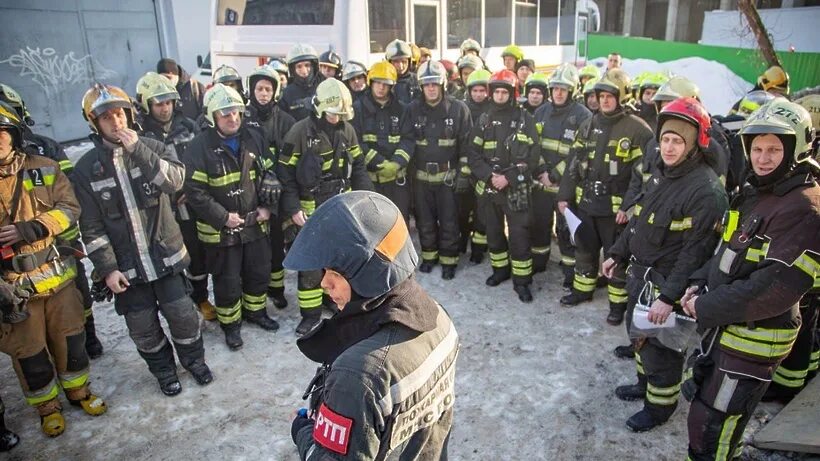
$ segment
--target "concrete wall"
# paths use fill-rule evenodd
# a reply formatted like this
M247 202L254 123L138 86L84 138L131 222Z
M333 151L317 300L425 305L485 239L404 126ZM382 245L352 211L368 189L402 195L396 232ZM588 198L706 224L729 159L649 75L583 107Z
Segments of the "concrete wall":
M820 7L802 7L798 8L759 9L759 14L769 33L773 38L773 45L777 51L787 51L791 45L799 52L820 52L820 33L817 28L820 15ZM740 11L711 11L705 13L702 35L700 44L753 49L757 48L757 43L753 35L749 32L742 32L748 29L745 19Z

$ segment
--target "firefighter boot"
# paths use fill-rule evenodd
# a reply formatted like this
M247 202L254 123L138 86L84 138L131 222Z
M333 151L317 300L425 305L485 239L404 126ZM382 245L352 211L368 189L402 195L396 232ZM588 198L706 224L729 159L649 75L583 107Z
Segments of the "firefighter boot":
M257 311L243 310L242 316L244 320L257 325L263 329L269 331L277 331L279 328L279 324L268 316L264 309L262 309Z
M473 248L469 259L471 263L476 264L480 264L483 262L485 253L483 250L477 249L474 246Z
M442 265L441 279L446 280L450 280L454 279L456 271L456 266L454 265Z
M564 277L562 284L562 287L566 289L571 289L573 284L574 276L574 266L563 265L561 266Z
M54 437L58 436L64 432L66 425L62 412L62 406L57 398L52 399L37 405L37 410L41 420L41 428L44 434L50 437Z
M494 287L511 278L511 272L509 266L501 268L493 268L493 273L490 277L486 279L485 284L488 286Z
M269 287L267 291L268 297L272 299L274 306L278 309L283 309L288 306L288 302L284 295L284 287L280 287L272 288Z
M529 303L533 301L533 297L530 289L528 284L514 284L514 290L518 296L519 300L524 303Z
M607 323L614 326L620 325L623 321L627 305L626 303L614 303L610 302L610 306L609 313L606 319Z
M532 271L534 275L535 274L547 271L546 270L548 259L548 254L532 254L533 267Z
M69 400L70 404L74 406L81 407L88 415L95 416L101 415L107 411L107 406L103 399L91 393L89 391L86 397L78 400Z
M637 401L645 398L647 385L645 376L639 375L637 384L624 385L616 387L615 393L618 398L625 401Z
M209 300L205 300L205 301L198 303L197 306L204 320L209 321L214 321L217 317L216 311L214 306Z
M423 260L419 266L418 270L423 273L431 273L437 261L433 260Z
M321 318L322 308L317 308L313 309L301 309L302 319L296 328L295 333L297 337L300 337L312 330L316 326L321 322Z
M592 301L592 293L583 293L579 291L573 289L570 294L564 296L560 298L560 304L566 306L574 306L584 302Z
M634 432L645 432L665 423L668 419L661 419L653 415L648 409L644 408L631 416L626 422L627 427Z
M197 367L193 367L189 371L195 380L198 385L203 386L210 384L214 380L213 375L207 364L203 364Z
M103 353L103 347L97 336L93 314L85 318L85 348L89 359L95 359L100 357Z
M617 346L613 351L614 355L619 358L624 359L634 359L635 353L634 346L631 344L625 345Z
M230 350L235 351L241 349L243 345L243 341L241 335L241 320L235 322L227 324L221 324L221 328L222 328L225 335L225 341Z
M5 452L10 450L14 447L19 443L19 437L13 432L7 429L5 423L4 416L4 412L0 412L0 452Z

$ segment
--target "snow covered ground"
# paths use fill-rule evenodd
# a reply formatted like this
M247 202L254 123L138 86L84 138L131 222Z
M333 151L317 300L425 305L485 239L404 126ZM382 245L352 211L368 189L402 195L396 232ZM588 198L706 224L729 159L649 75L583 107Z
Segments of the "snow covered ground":
M418 274L418 279L451 313L462 339L457 376L456 421L449 450L453 460L574 460L683 459L687 444L686 415L688 406L684 400L670 422L650 433L632 434L623 424L642 404L623 402L614 397L614 387L634 380L634 362L615 358L611 348L626 341L623 327L609 327L604 320L607 308L605 289L598 289L595 301L575 308L559 307L561 273L555 264L534 279L535 303L519 304L509 281L496 288L485 287L484 280L490 273L489 265L473 266L464 257L455 281L442 281L438 269L431 274ZM243 328L244 348L237 352L228 351L217 323L206 322L203 327L207 359L217 379L203 389L180 367L183 392L172 399L162 395L127 334L124 323L109 304L96 305L94 311L105 354L91 364L92 388L108 401L109 412L95 419L66 404L67 432L53 440L41 434L36 413L25 404L7 355L0 358L0 392L7 406L7 422L21 437L21 443L6 458L14 460L209 459L298 460L290 435L290 414L303 405L301 396L316 367L298 352L293 332L299 319L295 299L295 275L287 274L287 293L291 306L281 311L269 307L269 313L281 323L281 330L273 335L249 324Z
M701 93L701 99L709 112L716 115L726 115L734 103L744 96L754 86L735 74L722 63L697 57L691 57L661 63L648 59L624 59L622 67L630 76L635 76L644 71L655 72L670 72L675 75L681 75L689 79L697 84ZM606 68L606 58L597 58L589 61L599 66L602 71Z

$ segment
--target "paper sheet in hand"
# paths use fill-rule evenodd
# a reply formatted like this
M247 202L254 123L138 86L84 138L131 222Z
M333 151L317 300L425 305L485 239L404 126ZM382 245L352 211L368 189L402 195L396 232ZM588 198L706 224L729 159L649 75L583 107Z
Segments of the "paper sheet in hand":
M577 230L581 223L581 221L568 207L564 210L563 214L567 223L570 233L571 244L575 245L575 234Z

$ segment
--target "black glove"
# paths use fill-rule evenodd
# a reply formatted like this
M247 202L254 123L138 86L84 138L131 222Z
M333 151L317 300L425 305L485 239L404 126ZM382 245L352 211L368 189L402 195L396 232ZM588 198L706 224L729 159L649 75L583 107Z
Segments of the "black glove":
M9 283L4 280L0 279L0 310L2 313L2 322L12 324L21 322L25 320L29 317L29 313L25 309L25 305L28 300L28 293L22 293ZM22 294L26 296L19 296Z
M94 302L110 301L113 297L113 293L107 285L104 280L99 277L98 273L94 270L91 275L92 284L90 290L90 296Z
M261 206L268 208L274 213L278 208L279 199L282 192L282 185L273 171L266 171L264 174L258 190L258 199Z
M455 187L455 191L457 194L461 194L469 192L471 188L471 183L469 175L460 174L456 176Z
M31 244L46 237L48 233L44 225L37 221L31 220L32 221L18 222L14 224L20 236L26 243Z
M306 426L311 426L315 423L313 420L308 418L305 414L300 413L292 422L291 433L292 439L294 443L298 443L297 438L298 433Z

